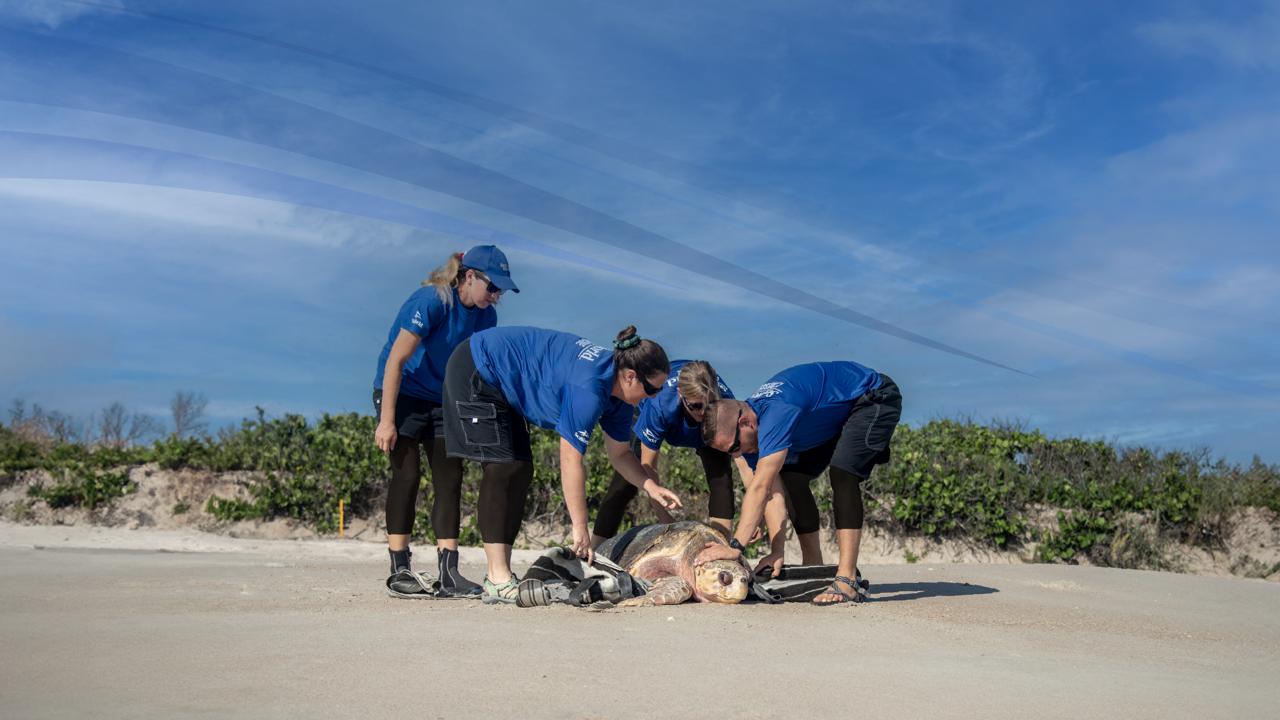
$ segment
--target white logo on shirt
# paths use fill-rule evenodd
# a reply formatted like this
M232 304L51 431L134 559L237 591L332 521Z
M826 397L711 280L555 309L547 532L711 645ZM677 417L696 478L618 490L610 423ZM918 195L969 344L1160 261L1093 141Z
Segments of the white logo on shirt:
M411 323L418 327L425 327L421 317L420 311L415 310L413 318L411 319Z
M579 430L574 433L574 437L579 441L584 444L589 443L590 437L590 432L583 430Z
M607 350L605 347L593 344L590 340L581 339L574 344L583 348L577 358L589 361L595 361Z
M650 429L646 428L643 432L644 437L652 443L657 443L658 439L655 433Z
M756 392L747 399L756 399L776 396L782 392L781 388L784 382L776 381L778 382L768 382L758 388Z

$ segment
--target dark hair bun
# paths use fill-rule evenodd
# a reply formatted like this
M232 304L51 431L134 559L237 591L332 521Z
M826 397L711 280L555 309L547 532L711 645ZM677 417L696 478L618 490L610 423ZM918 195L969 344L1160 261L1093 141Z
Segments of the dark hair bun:
M641 339L638 335L635 326L632 325L619 332L613 344L615 351L627 350L634 347L640 343Z

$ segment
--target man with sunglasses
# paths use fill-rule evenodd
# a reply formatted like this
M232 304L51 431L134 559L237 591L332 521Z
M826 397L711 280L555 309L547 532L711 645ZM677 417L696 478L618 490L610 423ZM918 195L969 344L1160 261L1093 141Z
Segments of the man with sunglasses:
M731 530L735 504L732 465L736 461L744 479L750 476L750 470L740 457L733 461L726 453L705 446L701 437L701 427L706 405L711 400L734 397L730 389L707 361L676 360L671 362L671 374L659 392L639 404L633 429L632 448L646 474L656 481L659 477L659 460L663 443L695 449L706 473L708 488L708 515L710 524L720 527L726 534ZM593 531L593 546L616 535L629 503L637 494L637 488L616 472L598 509ZM654 510L660 522L670 522L674 519L663 507L654 504Z
M889 444L901 414L902 396L896 384L886 375L850 361L808 363L779 372L745 401L722 400L709 404L701 433L707 445L744 458L755 474L748 483L732 545L740 548L748 543L760 523L768 497L784 485L792 496L829 467L839 554L837 576L829 588L812 601L819 606L862 601L866 596L855 580L864 509L860 484L868 478L874 466L888 460ZM818 532L819 524L815 505L811 514L793 511L798 536ZM757 571L769 567L775 574L781 570L783 556L775 550L757 565Z

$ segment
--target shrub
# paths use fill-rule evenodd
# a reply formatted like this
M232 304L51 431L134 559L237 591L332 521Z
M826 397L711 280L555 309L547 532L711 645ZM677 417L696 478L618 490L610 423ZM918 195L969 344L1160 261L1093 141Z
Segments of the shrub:
M10 476L18 472L39 467L41 458L41 447L35 442L25 438L4 425L0 425L0 476Z
M872 517L901 531L935 537L965 537L1000 549L1034 542L1037 559L1067 563L1086 558L1095 563L1125 567L1172 567L1167 547L1173 541L1220 547L1241 507L1260 506L1280 512L1280 469L1255 459L1247 468L1209 459L1208 451L1162 453L1146 448L1118 448L1107 442L1074 438L1053 439L1015 425L936 420L919 427L900 425L893 440L891 462L877 468L866 485ZM269 419L260 407L255 416L212 437L166 437L147 447L93 447L49 439L36 442L0 424L0 473L43 468L58 481L32 489L31 495L55 506L100 506L133 489L124 469L151 460L166 468L254 472L247 499L210 498L205 510L222 520L280 517L293 518L326 532L336 530L336 504L341 498L353 517L379 510L389 477L389 463L372 441L376 419L358 414L325 415L313 424L295 413ZM531 428L534 477L526 505L526 521L568 532L569 523L559 478L559 438L553 431ZM704 514L707 491L700 461L691 450L666 447L661 462L663 483L681 495L690 517ZM588 506L594 513L614 475L598 431L586 453ZM479 466L465 464L460 542L476 545ZM417 529L421 537L433 537L429 516L433 493L428 474L421 487ZM649 504L640 496L624 515L623 528L654 520ZM820 480L811 485L820 509L829 521L831 505L830 483ZM1047 508L1057 516L1057 527L1038 530L1031 521Z
M1014 543L1026 532L1027 522L1022 512L1029 498L1024 469L1019 460L1030 448L1044 441L1041 436L1010 429L993 428L945 420L932 422L917 430L902 424L895 433L891 462L876 469L868 485L874 494L887 498L889 516L901 529L933 536L965 534L1002 548Z
M104 471L95 469L85 464L75 468L65 467L62 479L48 486L41 484L33 485L28 491L29 496L45 501L52 508L79 506L94 509L106 504L117 498L136 490L136 485L129 480L127 470Z

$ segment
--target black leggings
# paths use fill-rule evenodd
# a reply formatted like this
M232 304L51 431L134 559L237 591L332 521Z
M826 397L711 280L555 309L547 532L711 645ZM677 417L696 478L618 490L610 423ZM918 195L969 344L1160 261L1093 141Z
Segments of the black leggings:
M820 529L820 516L816 501L809 484L815 477L804 473L783 471L780 475L785 491L786 506L796 534L806 534L816 532Z
M526 499L533 476L533 466L531 462L520 461L511 463L484 463L480 484L478 522L483 542L513 544L522 522ZM387 534L411 534L416 513L416 502L420 479L420 446L416 439L403 435L398 437L391 455L392 473L386 505ZM444 438L436 438L426 445L434 493L431 521L437 539L458 539L460 532L460 508L463 473L463 459L446 457Z
M832 490L835 525L836 529L862 529L864 522L865 508L859 476L831 465L828 469ZM820 529L820 516L816 501L809 486L816 476L795 472L783 472L781 476L785 491L787 507L796 534L806 534L816 532Z
M388 534L411 534L416 513L416 503L421 477L421 446L416 438L399 434L390 457L392 472L388 490L385 513ZM460 507L463 472L462 459L446 457L444 438L437 437L425 443L434 495L431 517L431 523L437 539L457 539L460 531Z
M482 464L482 474L480 485L478 523L483 542L488 543L514 544L522 523L528 493L534 474L532 462L519 460L510 462L487 462Z
M703 465L709 488L708 517L733 519L735 510L735 502L733 488L732 462L727 454L704 446L696 451ZM598 509L593 532L597 536L610 538L616 535L628 505L637 495L640 490L615 471L610 485ZM639 442L633 439L633 452L639 456Z

